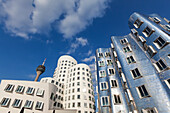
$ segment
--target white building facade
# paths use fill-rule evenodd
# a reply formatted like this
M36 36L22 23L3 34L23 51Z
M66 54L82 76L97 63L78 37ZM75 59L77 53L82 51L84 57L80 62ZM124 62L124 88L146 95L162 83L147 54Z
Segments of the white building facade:
M24 113L55 113L53 112L62 113L94 113L94 94L91 75L89 66L85 64L77 64L76 60L70 56L64 55L66 56L61 56L58 61L57 68L56 68L54 73L53 78L49 77L43 78L39 82L29 81L4 80L1 81L0 90L0 111L6 113L19 113L24 106Z

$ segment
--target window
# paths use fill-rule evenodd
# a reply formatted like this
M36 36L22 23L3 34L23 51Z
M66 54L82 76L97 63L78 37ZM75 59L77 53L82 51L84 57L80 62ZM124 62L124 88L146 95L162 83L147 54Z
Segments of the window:
M149 97L150 96L144 85L137 87L137 92L138 90L139 95L141 98L145 97Z
M136 69L131 70L131 75L132 73L133 78L137 78L142 77L138 69L139 68L134 68Z
M157 52L153 47L149 45L147 51L152 58Z
M14 85L10 84L9 83L5 89L5 91L10 92L12 92L14 87Z
M34 90L34 88L28 87L27 92L25 93L29 94L33 94Z
M142 112L145 113L145 112L148 113L158 113L158 112L156 108L157 107L153 107L153 108L142 109Z
M127 60L128 64L135 63L136 62L134 58L132 57L134 56L130 56L126 58L128 59Z
M165 80L165 82L170 89L170 79L166 79L168 80Z
M31 108L33 104L33 101L31 101L27 100L24 106L26 108Z
M121 102L120 95L114 95L114 104L121 104Z
M84 103L84 107L87 108L87 103Z
M100 78L101 77L105 77L106 76L106 72L104 70L100 70L99 73Z
M107 60L107 65L112 65L112 60Z
M108 68L108 73L109 75L113 75L114 73L114 69L110 68L109 70Z
M98 53L98 57L103 57L103 53Z
M157 17L149 17L149 19L156 23L159 23L161 20Z
M52 92L50 98L52 101L53 99L54 94Z
M77 95L77 99L80 99L80 95Z
M128 46L126 47L124 47L123 50L126 54L126 52L131 52L133 50Z
M104 61L98 61L99 66L105 66Z
M39 96L43 96L44 92L44 90L38 88L36 95Z
M75 98L75 95L72 95L72 100L76 99Z
M154 66L155 66L158 71L159 72L163 71L167 68L168 68L165 63L164 63L162 59L161 59L157 62L156 62Z
M122 39L120 40L121 44L127 44L128 42L127 38Z
M75 107L75 103L72 103L72 107Z
M104 106L108 106L109 104L109 97L101 97L101 105Z
M2 105L0 106L8 106L11 99L7 98L3 98L0 104Z
M110 53L109 52L105 52L105 56L108 57L110 56Z
M79 102L78 101L77 107L81 107L81 103Z
M37 102L35 108L35 109L42 110L43 108L43 104L45 103L41 102Z
M101 90L107 90L108 88L107 82L101 82L100 85Z
M170 31L170 25L159 25L165 29L165 30Z
M159 49L163 48L166 44L166 41L161 37L163 36L159 36L154 42L155 46Z
M19 85L16 90L17 93L23 93L25 87L23 86L21 86Z
M143 31L142 33L146 36L144 37L149 37L154 31L154 30L147 26Z
M54 80L52 80L51 83L54 83Z
M16 107L18 107L16 108L20 107L22 100L18 99L15 99L13 105L11 106Z
M137 29L138 28L141 26L143 22L138 18L134 23L134 25Z
M116 88L114 87L118 87L117 81L116 80L112 80L110 81L111 87Z

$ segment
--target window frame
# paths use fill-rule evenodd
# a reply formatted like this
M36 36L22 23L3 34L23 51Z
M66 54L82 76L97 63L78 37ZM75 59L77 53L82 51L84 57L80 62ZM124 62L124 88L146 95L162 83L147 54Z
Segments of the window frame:
M109 76L114 75L115 75L115 69L113 68L109 68L107 69L108 73ZM113 74L109 72L111 71L108 70L111 70L109 69L113 70L114 73Z
M155 30L148 26L146 26L144 30L142 32L145 37L150 37L153 33L154 31L155 33ZM151 30L148 35L147 32L149 32L145 30L148 28Z
M164 80L169 89L170 89L170 83L168 82L170 79L170 78L165 80Z
M37 96L41 96L41 98L44 94L45 90L43 89L38 88L36 94Z
M105 62L102 60L100 61L98 61L98 66L103 67L105 66ZM102 63L104 65L101 65L101 63L99 62L104 62Z
M138 68L136 68L131 70L130 69L131 76L132 74L133 79L137 79L142 77L142 75ZM137 69L140 75L138 76L137 72L136 71ZM136 78L134 75L132 71L134 71L134 73L136 74Z
M157 39L153 41L153 44L159 49L161 49L164 48L169 43L167 42L168 41L163 38L161 35ZM164 41L164 43L162 43L159 38L161 38ZM161 44L161 46L158 43L160 43ZM161 42L161 43L160 42Z
M35 108L37 110L42 110L44 105L44 103L39 101L37 101ZM39 105L38 106L38 104L39 104Z
M125 39L121 39L120 42L122 45L128 44L129 43L127 39L128 38L123 38Z
M136 60L132 54L131 56L127 56L126 60L128 64L133 64L133 63L136 63ZM134 61L132 62L132 58L133 58ZM130 62L128 61L128 58L129 58ZM131 57L132 57L132 58Z
M12 92L14 88L15 85L11 84L7 84L7 85L4 90L7 92ZM10 89L9 88L8 90L9 86L11 86Z
M12 105L14 108L20 108L22 101L21 99L15 99ZM16 107L16 105L13 104L15 104L17 100L19 100L19 102Z
M102 91L108 90L108 83L107 82L100 82L100 89ZM102 87L102 86L106 86L106 87ZM104 84L106 84L104 85ZM103 84L103 85L102 85Z
M161 58L155 63L154 64L155 67L158 72L162 72L168 69L169 69L169 68L165 61L163 61L165 60ZM163 64L160 65L160 61L164 62L162 63L167 67L165 68L161 65ZM158 62L159 64L162 69L163 67L162 71L157 64Z
M26 94L31 95L34 93L35 89L36 88L31 87L28 87L26 92ZM28 92L28 89L31 88L32 88L32 91L30 92Z
M140 26L144 23L141 19L137 18L133 24L136 28L140 28ZM139 20L139 26L138 24L137 20L138 22Z
M2 99L1 103L0 103L2 107L6 107L9 106L9 103L10 103L11 99L10 98L4 98ZM3 103L5 102L5 105ZM5 100L6 100L6 103ZM3 104L3 105L2 105Z
M122 100L120 96L121 95L118 95L114 94L113 97L114 98L113 101L114 105L122 104ZM117 101L117 102L116 103L116 101Z
M102 77L100 78L105 77L106 77L106 71L104 70L99 70L99 77ZM102 75L101 73L102 71ZM104 72L104 73L103 74L103 72ZM103 75L104 75L104 76L103 77Z
M110 86L111 88L115 88L119 87L118 82L117 80L113 79L111 79L110 82ZM113 80L113 85L112 83Z
M132 50L130 46L129 45L125 47L123 47L123 50L125 53L132 52ZM127 49L127 48L129 48L128 52ZM126 48L126 52L125 50Z
M144 84L143 85L137 86L136 89L140 98L142 99L143 98L151 97L147 89ZM142 86L142 92L144 95L143 97L142 95L139 88L141 88ZM146 93L143 88L143 87L144 85L144 87L146 91ZM149 95L144 94L147 93Z
M110 100L109 96L103 96L100 98L101 102L101 106L105 107L110 106ZM103 97L106 104L104 106L103 100L102 102ZM107 98L108 104L105 99Z
M24 106L24 108L31 109L33 105L34 102L30 100L26 100ZM30 106L25 106L28 104ZM30 104L27 103L30 102Z

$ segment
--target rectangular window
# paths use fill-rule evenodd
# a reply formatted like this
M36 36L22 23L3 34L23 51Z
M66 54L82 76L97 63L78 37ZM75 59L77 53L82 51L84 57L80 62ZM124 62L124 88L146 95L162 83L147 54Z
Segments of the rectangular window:
M136 62L134 58L132 57L134 56L130 56L126 58L128 59L127 60L128 64L135 63Z
M121 44L127 44L128 42L127 38L122 39L120 40Z
M163 48L166 44L166 41L161 37L163 36L159 36L154 42L155 46L159 49Z
M105 66L105 65L104 61L98 61L99 66Z
M4 106L4 107L9 105L10 99L11 98L3 98L0 104L2 105L0 106Z
M158 71L159 72L163 71L168 68L166 64L164 63L162 59L161 59L157 62L156 62L154 66L155 66L155 67Z
M98 53L98 57L103 57L103 53Z
M110 80L111 87L113 88L118 87L117 80Z
M110 75L114 75L115 71L114 73L114 69L110 68L109 70L108 68L108 74Z
M142 33L146 36L144 37L149 37L154 31L154 30L147 26L143 31Z
M81 107L81 103L79 101L77 104L77 107Z
M159 24L161 20L157 17L149 17L150 20L158 24L158 22Z
M109 52L105 52L105 56L108 57L110 56L110 53Z
M16 90L17 93L23 93L25 87L23 86L21 86L19 85Z
M104 106L109 106L109 97L101 97L101 105Z
M108 85L107 82L101 82L100 85L101 90L107 90L108 89Z
M84 103L84 107L87 108L87 103Z
M132 50L130 46L126 46L128 47L124 47L123 50L126 54L126 52L131 52Z
M34 101L31 101L27 100L24 106L26 108L30 108L28 109L32 108L33 102Z
M121 104L121 102L120 95L114 95L114 104Z
M131 73L133 78L137 78L142 77L138 69L139 68L134 68L136 69L131 70Z
M165 80L165 82L170 89L170 79L166 79L168 80Z
M152 58L157 52L153 47L149 45L147 51Z
M43 96L44 92L44 91L45 90L41 89L38 88L36 95L39 96Z
M35 109L42 110L43 108L44 103L43 102L39 102L39 100L36 104Z
M100 78L101 77L105 77L106 76L106 72L104 70L100 70L99 73Z
M5 91L10 92L12 92L14 87L14 85L10 84L9 83L5 89Z
M107 60L107 65L112 65L112 60Z
M134 22L134 26L137 28L138 28L142 25L143 21L142 22L139 18Z
M17 108L20 107L22 100L18 99L15 99L13 105L12 106Z
M33 94L34 90L34 88L28 87L27 92L25 93L29 94Z
M150 96L144 85L137 87L137 92L138 90L139 95L141 98L145 97L149 97Z
M158 112L156 108L157 107L153 107L153 108L142 109L142 112L145 113L145 112L148 113L158 113Z

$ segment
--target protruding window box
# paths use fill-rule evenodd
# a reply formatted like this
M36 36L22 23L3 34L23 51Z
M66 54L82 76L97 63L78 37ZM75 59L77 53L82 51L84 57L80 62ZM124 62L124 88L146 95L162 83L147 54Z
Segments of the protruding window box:
M164 71L170 68L165 64L163 59L161 59L155 63L154 64L155 68L159 71L157 72L160 72Z
M140 27L143 23L143 21L142 21L138 18L134 23L133 25L137 28L141 28Z
M0 104L2 107L8 107L11 100L10 98L3 98Z
M110 80L111 88L117 88L118 86L117 80Z
M23 92L25 88L26 87L22 86L19 85L15 91L17 93L23 93Z
M154 30L148 26L143 30L142 34L143 33L145 37L149 37L155 30Z
M106 90L108 89L108 85L107 82L100 82L100 90L103 90L101 91Z
M20 108L22 102L23 101L19 99L15 99L13 105L12 106L16 108Z
M170 90L170 78L166 80L164 80Z
M9 83L5 89L6 92L12 92L14 88L14 85L10 84Z
M129 89L127 89L127 93L130 101L133 101L133 98Z
M136 87L138 93L140 98L150 97L150 96L145 86L143 84L142 86Z
M147 51L149 53L150 57L153 57L157 52L153 47L149 45Z
M114 46L112 42L111 44L111 48L114 49Z
M145 42L143 46L144 50L148 51L146 50L148 50L148 46Z
M113 51L113 54L116 61L117 59L117 55L116 51Z
M116 62L119 73L120 71L121 73L122 69L121 65L119 61Z
M101 106L106 107L110 106L110 104L109 97L107 96L102 96L101 99Z
M127 38L123 38L125 39L121 39L120 42L122 45L128 44L128 42Z
M159 49L161 49L167 45L169 43L161 36L160 36L153 42L155 46Z
M32 95L33 94L35 89L31 87L28 87L27 92L25 92L29 95Z
M44 90L39 88L38 89L36 95L39 96L43 97L44 93Z
M117 104L115 105L120 104L122 103L121 100L120 95L114 95L114 104Z
M132 28L134 29L131 29L131 33L136 37L138 36L138 31L137 33L136 29Z
M142 36L138 36L138 40L142 42L143 44L146 43L145 37L144 39Z
M153 108L142 109L142 112L145 113L158 113L157 109L155 108L157 107L153 107Z
M126 79L124 73L121 73L121 76L124 83L126 83Z
M24 107L24 108L31 109L33 105L33 101L26 100Z
M114 69L113 68L109 68L108 71L108 75L114 75L115 73Z
M157 17L149 17L150 20L158 24L158 22L159 24L161 20Z
M127 56L127 63L129 64L136 63L136 62L133 56L129 56L128 58Z
M102 77L106 77L106 73L105 70L100 70L99 72L99 76Z
M42 102L37 102L35 108L37 110L42 110L43 108L44 103Z

